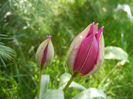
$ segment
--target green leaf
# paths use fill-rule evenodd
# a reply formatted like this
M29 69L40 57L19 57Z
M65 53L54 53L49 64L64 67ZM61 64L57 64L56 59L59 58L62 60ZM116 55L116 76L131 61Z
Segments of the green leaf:
M124 63L125 62L129 62L128 58L128 54L122 49L118 47L113 46L109 46L105 48L105 54L104 58L107 59L113 59L122 61Z
M44 99L43 98L44 93L46 93L49 85L49 81L50 79L49 75L42 75L41 78L42 76L41 80L40 91L40 99Z
M2 64L5 65L5 61L10 60L12 60L15 56L16 58L16 54L15 50L14 50L11 48L7 46L5 46L1 41L0 44L0 62L4 63Z
M104 94L105 93L95 88L89 88L91 89L87 89L83 91L79 94L77 95L73 98L71 99L88 99L99 98L106 99L106 95Z
M65 73L61 75L60 80L59 89L63 89L69 80L71 76L71 74L67 73ZM85 90L86 88L79 84L73 81L69 87L70 88L71 87L75 88L79 90Z
M44 94L43 98L40 99L64 99L64 94L62 90L49 90Z

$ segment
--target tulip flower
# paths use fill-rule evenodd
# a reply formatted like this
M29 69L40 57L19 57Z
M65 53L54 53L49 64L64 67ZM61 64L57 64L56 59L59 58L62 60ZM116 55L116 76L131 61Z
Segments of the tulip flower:
M79 34L78 34L72 42L69 49L67 57L67 62L71 69L72 73L78 72L81 75L79 76L83 76L94 72L97 71L98 68L102 65L104 58L104 43L103 34L102 34L104 26L103 28L102 26L99 30L98 28L98 24L94 25L96 24L92 23Z
M51 41L51 37L49 35L40 45L37 50L36 55L36 59L40 66L44 66L44 67L51 62L54 56L54 50L53 45Z
M36 55L36 59L38 63L41 67L40 70L40 74L39 78L38 89L37 99L39 99L40 91L40 84L42 72L42 68L45 67L47 66L45 65L48 65L52 60L54 56L54 49L53 45L51 41L51 37L49 35L40 45L37 50Z

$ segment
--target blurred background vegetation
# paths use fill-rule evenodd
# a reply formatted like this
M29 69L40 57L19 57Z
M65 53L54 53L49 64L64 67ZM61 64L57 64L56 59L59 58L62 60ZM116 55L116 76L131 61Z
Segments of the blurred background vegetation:
M50 75L50 81L49 88L53 89L57 89L59 84L59 78L61 74L65 72L69 72L69 70L66 66L65 59L66 61L66 54L71 42L75 36L79 33L89 24L93 22L99 23L99 27L104 26L104 30L105 46L116 46L121 48L128 53L128 58L130 62L125 64L122 67L121 65L117 66L118 60L105 60L103 65L99 72L89 77L76 78L75 81L79 83L88 88L97 88L104 91L108 99L133 99L133 62L133 22L127 17L128 13L123 10L115 11L118 4L128 4L130 7L133 15L133 0L0 0L0 99L32 99L36 96L39 72L39 68L35 61L35 53L38 46L45 38L47 35L51 35L55 50L55 56L52 64L45 69L44 73ZM65 95L66 99L69 99L80 92L74 89L69 89Z

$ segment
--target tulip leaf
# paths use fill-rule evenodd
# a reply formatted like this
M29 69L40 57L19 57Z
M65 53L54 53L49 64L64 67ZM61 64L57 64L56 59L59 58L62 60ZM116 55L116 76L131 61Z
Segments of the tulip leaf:
M41 78L40 91L40 99L44 99L43 98L44 93L46 93L48 89L49 83L50 78L49 75L42 75Z
M60 80L61 80L59 85L59 89L63 89L69 80L71 76L71 74L67 73L65 73L61 75ZM77 89L80 90L85 90L86 88L79 84L73 81L69 87L70 89L72 87Z
M105 48L105 54L104 58L107 59L111 59L120 60L122 63L129 62L128 58L128 54L122 49L118 47L113 46L109 46Z
M87 89L83 91L77 95L73 98L71 99L94 99L95 98L106 99L106 96L104 92L95 88L89 88L91 89Z
M42 99L64 99L64 94L62 90L49 90L44 94Z

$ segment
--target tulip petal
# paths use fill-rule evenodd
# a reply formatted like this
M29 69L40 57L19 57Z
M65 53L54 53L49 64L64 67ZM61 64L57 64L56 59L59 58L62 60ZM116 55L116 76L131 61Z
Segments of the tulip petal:
M100 52L101 48L100 45L101 47L100 42L102 41L99 40L103 31L104 26L99 29L97 35L96 33L96 37L98 45L98 50L99 48L98 53L98 58L100 57ZM98 60L98 59L97 59L97 60Z
M97 56L98 60L97 58L97 63L94 67L92 71L89 73L91 74L95 72L100 68L103 63L104 59L104 41L103 34L102 34L104 26L99 29L97 34L96 35L97 40L99 49L98 52L98 58Z
M80 72L84 75L85 75L92 71L92 70L97 63L98 53L98 46L96 38L94 36L93 41L91 45L90 52L88 54L86 58L86 60L83 67L82 66L82 70Z
M41 62L43 55L42 53L44 53L44 51L48 42L48 40L44 40L39 46L36 53L36 59L40 66L41 64Z
M97 34L98 30L98 24L96 24L93 29L93 34Z
M92 45L93 40L95 36L94 36L96 33L98 29L98 24L94 25L94 23L92 23L88 32L85 38L83 39L81 44L78 49L77 55L75 61L73 65L74 66L73 71L78 71L82 70L82 69L86 63L88 56L91 57L89 56ZM93 55L96 56L98 55Z
M90 74L95 73L97 70L98 72L98 69L102 66L104 59L104 41L103 34L101 34L100 37L99 47L100 49L98 57L98 61L94 68L91 72Z
M73 72L74 71L79 71L84 67L86 60L89 55L92 44L93 41L95 36L93 34L89 36L89 37L84 39L79 47L76 57L74 64Z
M96 37L99 44L99 39L101 34L103 31L104 26L99 29L97 35L96 33Z
M46 58L48 53L47 54L48 50L48 45L49 41L44 49L42 56L41 63L41 67L43 64L44 66L46 62Z
M88 32L86 36L87 37L91 35L92 33L93 35L95 25L93 24L95 23L92 23Z
M92 22L92 24L87 26L82 32L78 34L72 42L68 51L67 55L67 59L68 63L67 61L69 67L71 68L71 71L74 65L74 61L77 53L78 48L80 45L82 41L85 37L88 37L86 36L92 33L93 33L94 22L93 24Z
M38 63L40 66L44 66L44 67L49 63L52 61L54 54L54 49L51 41L51 37L49 35L39 46L36 53L36 59Z
M51 63L52 60L54 56L54 49L51 39L49 41L48 48L46 61L48 62L46 62L47 64Z

